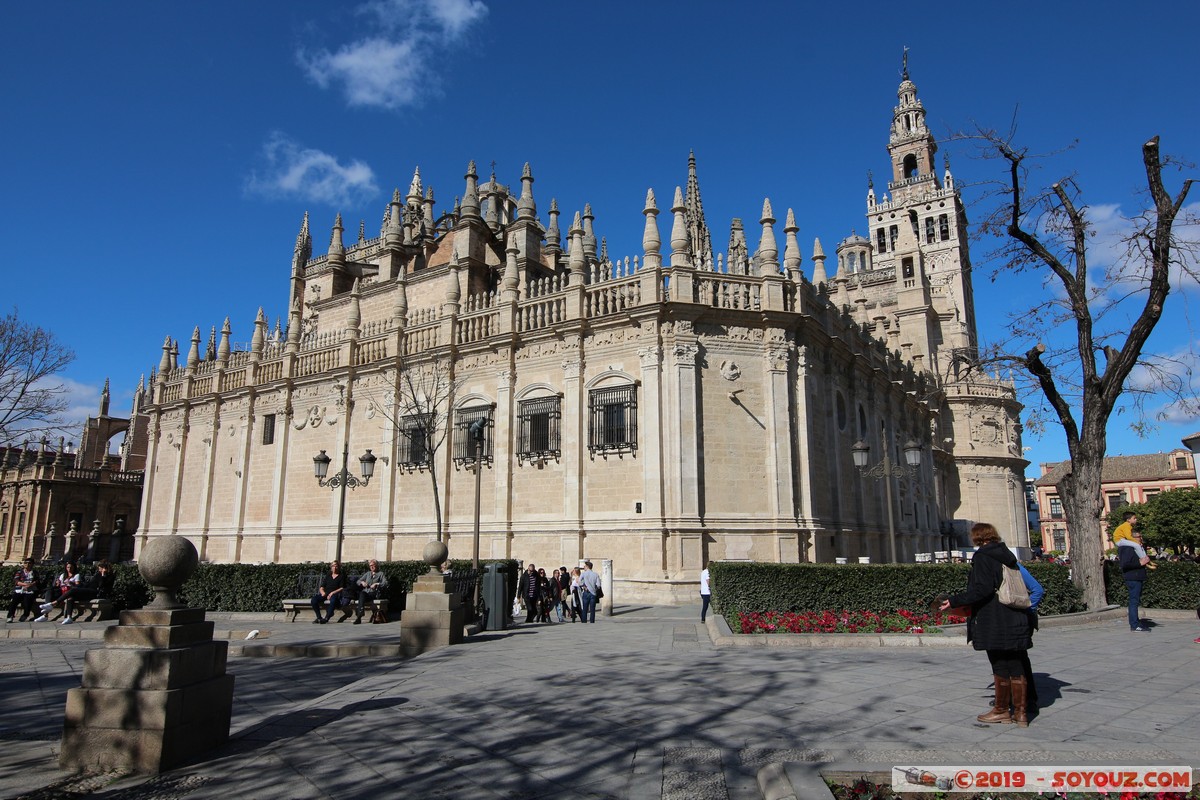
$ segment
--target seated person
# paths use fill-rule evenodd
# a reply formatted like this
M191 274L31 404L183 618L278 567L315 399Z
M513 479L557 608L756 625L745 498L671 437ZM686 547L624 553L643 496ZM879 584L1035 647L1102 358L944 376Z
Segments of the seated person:
M16 609L19 605L22 610L22 615L19 621L25 622L33 612L39 588L39 579L33 568L33 559L25 559L21 567L14 572L14 582L7 617L7 623L13 623Z
M329 622L337 608L345 604L347 600L346 590L347 586L346 576L342 573L339 561L333 561L330 565L330 573L323 576L317 592L310 601L316 617L313 624L325 624ZM322 606L326 606L326 615L322 617L321 612Z
M101 560L96 565L96 572L81 581L80 585L69 589L61 596L64 612L64 618L61 624L65 625L74 623L74 605L78 602L87 603L94 599L106 599L111 598L115 582L115 575L108 560Z
M388 584L388 578L380 571L378 561L372 558L368 563L368 571L360 575L356 583L360 589L357 604L357 612L354 624L360 624L364 613L365 607L368 603L372 606L374 612L373 621L379 621L380 613L374 602L387 596Z
M47 621L50 610L63 605L63 597L70 589L80 586L82 578L72 562L66 562L64 570L47 589L45 595L45 602L40 605L41 615L34 620L34 622L42 622Z

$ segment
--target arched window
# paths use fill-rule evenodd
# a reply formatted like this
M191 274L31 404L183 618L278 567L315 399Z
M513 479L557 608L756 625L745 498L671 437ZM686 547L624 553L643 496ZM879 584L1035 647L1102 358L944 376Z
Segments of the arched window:
M948 216L945 214L939 215L939 228L940 238L943 242L950 238L950 232L948 220Z
M915 154L908 154L903 161L903 170L904 178L910 178L918 174L918 162Z
M890 249L895 251L898 239L898 226L892 225L889 229L889 235Z
M887 252L886 239L886 235L884 230L881 228L877 230L877 249L880 254Z
M933 217L925 218L925 236L927 245L936 242L935 223Z

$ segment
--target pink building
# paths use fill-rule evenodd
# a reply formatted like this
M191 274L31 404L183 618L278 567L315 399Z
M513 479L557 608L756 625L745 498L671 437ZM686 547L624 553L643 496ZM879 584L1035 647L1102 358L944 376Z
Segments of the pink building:
M1102 487L1105 514L1126 504L1142 503L1162 491L1198 486L1193 452L1180 448L1167 453L1109 457L1105 459L1102 474ZM1064 507L1058 491L1058 484L1072 464L1068 461L1041 464L1042 476L1035 481L1044 551L1068 550L1069 538ZM1096 527L1103 540L1105 549L1113 546L1102 520Z

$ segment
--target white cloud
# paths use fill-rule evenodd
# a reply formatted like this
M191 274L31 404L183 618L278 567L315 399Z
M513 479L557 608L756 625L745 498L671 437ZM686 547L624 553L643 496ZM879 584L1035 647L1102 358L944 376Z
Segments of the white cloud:
M333 205L345 204L377 194L379 190L372 169L364 162L357 160L342 163L334 156L319 150L305 147L281 132L275 131L269 136L264 146L262 168L252 173L246 183L246 190L251 193L274 199L298 199Z
M321 88L340 87L350 107L374 107L391 110L417 105L427 96L438 91L438 61L447 51L447 46L460 41L472 26L486 16L488 10L482 0L373 0L358 7L358 13L372 17L372 34L342 45L335 50L321 48L313 52L299 51L297 59L309 78Z
M1144 285L1146 258L1135 255L1131 258L1129 238L1141 222L1124 216L1118 204L1102 204L1087 207L1087 218L1091 226L1091 237L1088 242L1089 267L1093 271L1093 280L1110 282L1104 275L1116 276L1114 289L1124 291ZM1175 220L1173 231L1177 241L1172 253L1171 285L1173 289L1192 290L1197 289L1197 253L1200 248L1200 203L1193 203L1184 207Z

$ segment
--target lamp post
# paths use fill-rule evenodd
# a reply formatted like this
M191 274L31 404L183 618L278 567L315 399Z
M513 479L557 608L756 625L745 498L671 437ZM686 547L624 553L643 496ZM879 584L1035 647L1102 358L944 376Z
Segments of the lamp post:
M474 462L475 482L474 514L473 529L473 549L472 568L475 573L474 611L477 615L480 609L481 583L479 556L480 548L480 515L481 477L483 461L483 447L487 421L486 417L479 417L469 427L469 433L474 443L475 458Z
M889 539L889 556L892 563L897 563L895 519L891 477L914 476L921 465L921 445L913 439L909 439L903 447L906 465L892 463L890 456L890 448L885 445L884 449L883 460L873 466L868 467L870 451L869 445L861 439L852 446L852 456L854 464L864 478L884 479L885 484Z
M340 489L339 508L335 560L341 562L344 533L344 526L346 503L346 489L367 485L373 475L376 458L368 448L360 459L362 479L352 475L348 472L348 442L344 447L342 465L340 471L327 480L329 466L332 460L323 449L314 459L314 474L320 487L328 487L332 489Z

